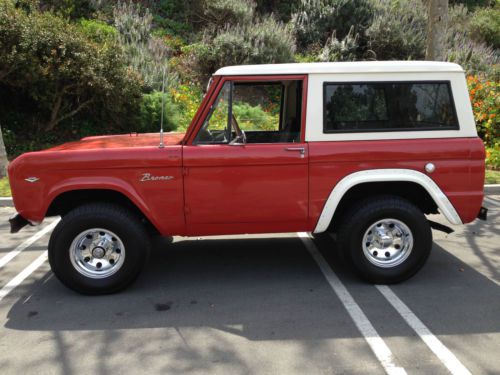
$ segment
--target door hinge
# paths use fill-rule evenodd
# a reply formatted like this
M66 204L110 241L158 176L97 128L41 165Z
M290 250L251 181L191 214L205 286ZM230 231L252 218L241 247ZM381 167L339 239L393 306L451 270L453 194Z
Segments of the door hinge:
M183 168L183 174L182 172L183 176L187 176L188 174L188 168L186 167Z

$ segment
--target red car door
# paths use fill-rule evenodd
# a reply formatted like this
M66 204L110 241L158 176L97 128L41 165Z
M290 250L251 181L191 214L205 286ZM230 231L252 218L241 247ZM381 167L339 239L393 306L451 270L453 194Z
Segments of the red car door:
M187 233L208 234L223 234L306 230L308 215L308 146L303 140L303 94L304 78L272 77L272 85L257 77L258 85L247 82L235 88L232 81L227 79L219 83L219 92L211 111L195 135L183 148L184 186ZM260 103L260 96L266 101L268 91L273 95L278 92L281 86L280 106L289 108L280 108L278 121L277 108L271 108L266 115ZM246 128L245 139L238 139L239 127ZM208 124L208 120L220 122L216 125ZM262 117L268 116L269 121L262 123ZM288 97L288 105L283 99L284 95Z

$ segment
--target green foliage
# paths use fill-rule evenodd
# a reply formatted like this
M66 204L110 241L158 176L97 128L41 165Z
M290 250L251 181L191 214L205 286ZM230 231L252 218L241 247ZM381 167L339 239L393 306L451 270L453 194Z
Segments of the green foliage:
M476 36L469 31L470 21L471 17L466 7L459 5L450 8L447 32L446 60L458 63L471 74L484 73L492 75L495 74L495 67L499 62L499 55L498 51L483 42L477 40Z
M137 122L137 131L144 132L156 132L160 130L160 125L162 102L162 92L154 91L152 93L144 94L140 104ZM173 103L167 92L164 95L164 117L163 126L165 131L175 130L179 123L179 110L177 105Z
M495 147L487 148L486 149L486 165L492 168L499 170L500 168L500 143L497 143ZM498 176L499 171L498 173L497 171L496 183L500 183L500 176Z
M84 110L96 113L105 106L108 118L116 118L117 114L126 113L126 107L132 107L139 96L139 87L136 75L123 66L121 48L115 43L107 43L99 44L89 40L79 27L49 12L32 11L28 13L16 8L10 0L0 0L0 85L9 88L18 95L24 95L36 104L36 111L39 117L35 119L36 129L50 131L63 121L72 117Z
M362 59L423 59L425 51L427 12L421 0L115 0L0 0L0 116L9 156L87 135L129 131L156 131L159 125L162 73L168 64L166 128L186 130L198 108L206 80L218 68L228 65L291 62L336 61L350 61ZM499 0L450 0L446 59L460 63L468 72L486 74L492 77L499 73ZM493 130L499 128L493 108L499 108L497 96L476 88L474 112L479 133L486 141L489 166L499 160L498 141ZM253 118L251 126L270 127L276 113L264 105L235 103L235 109L240 115ZM487 86L485 79L480 79L483 88Z
M79 23L81 31L90 39L97 42L97 43L114 42L118 35L117 29L109 25L104 22L98 20L94 20L80 19Z
M485 175L485 183L488 184L500 184L500 171L492 170L488 170L487 168ZM500 167L500 151L498 154L498 164Z
M173 102L177 106L179 114L178 127L179 130L186 130L198 109L202 99L202 92L199 86L191 84L181 84L170 90Z
M491 148L496 148L500 147L500 85L498 81L491 80L481 76L469 76L467 80L469 91L478 133L485 143L486 147Z
M44 10L50 10L64 17L64 18L77 19L84 17L89 19L96 10L98 6L99 0L41 0L40 3L40 7Z
M220 67L229 65L275 63L291 62L294 58L293 54L295 49L293 36L290 29L281 23L277 22L272 17L268 17L251 26L244 26L228 27L218 32L216 36L212 39L206 37L205 42L192 45L183 50L189 56L193 74L199 74L197 77L199 81L205 81L207 77Z
M0 197L10 197L11 195L10 185L9 182L8 177L2 177L4 178L0 178Z
M394 60L421 59L425 57L426 28L427 22L425 9L421 2L408 0L374 0L374 17L372 23L366 32L368 40L368 47L371 53L367 57L373 57L379 60Z
M358 58L359 45L358 41L359 35L354 35L354 27L352 27L348 34L341 40L338 40L335 32L327 41L318 59L323 62L334 61L354 61Z
M373 7L371 1L367 0L301 0L297 12L293 14L291 22L293 26L296 37L298 49L301 51L318 49L318 45L322 47L335 30L336 39L342 40L349 34L351 29L354 28L353 35L359 33L363 33L370 24L372 19Z
M246 102L236 102L233 106L233 112L238 121L240 127L244 130L276 130L279 123L279 113L275 114L264 110L260 105L253 106Z
M279 21L288 22L291 18L293 13L297 11L301 0L256 0L256 12L260 15L274 14Z
M207 27L211 27L217 30L228 25L246 25L251 23L254 13L256 4L251 0L205 0L203 8L203 16L199 16L201 22L205 24Z
M119 32L119 39L120 43L124 48L127 63L136 71L140 73L145 91L158 90L161 88L162 78L166 59L169 51L162 39L151 35L152 23L153 18L151 13L148 9L130 1L131 2L119 2L114 9L114 24Z
M470 22L470 33L479 40L487 43L496 49L500 49L500 3L496 7L479 9L474 13Z

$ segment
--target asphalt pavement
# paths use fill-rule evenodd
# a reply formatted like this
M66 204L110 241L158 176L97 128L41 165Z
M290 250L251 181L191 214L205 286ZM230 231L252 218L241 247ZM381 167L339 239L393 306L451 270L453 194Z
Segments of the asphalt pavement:
M27 227L17 234L9 234L7 220L14 208L0 207L0 370L3 375L14 374L241 374L500 374L500 195L490 195L484 203L490 209L488 221L453 227L456 232L448 235L434 230L434 246L427 265L410 280L394 286L374 286L360 281L336 254L334 243L329 235L312 236L303 233L192 238L175 237L173 243L157 238L149 263L136 283L119 294L95 297L83 296L66 289L51 273L46 258L47 243L55 218L51 218L38 227ZM442 217L436 215L431 219L444 222Z

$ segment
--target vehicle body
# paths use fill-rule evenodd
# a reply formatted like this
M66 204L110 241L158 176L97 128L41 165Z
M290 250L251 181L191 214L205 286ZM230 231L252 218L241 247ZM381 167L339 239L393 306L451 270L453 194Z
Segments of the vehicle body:
M452 225L470 223L480 214L483 197L485 147L477 135L463 70L456 64L432 62L361 62L341 63L286 64L226 67L216 72L199 109L186 133L166 133L163 147L159 147L159 134L138 134L90 137L46 150L24 154L10 163L9 172L14 202L19 215L15 223L23 219L31 223L40 223L47 216L60 215L64 217L83 204L103 202L124 208L151 229L164 236L188 236L286 232L321 232L340 229L356 204L368 198L399 198L425 214L441 212ZM258 130L249 113L260 110L269 104L270 108ZM407 270L396 277L366 277L370 280L400 281L413 273ZM381 227L395 225L403 236L409 227L397 220ZM395 234L378 232L377 246L385 248L382 239ZM119 290L96 288L94 292ZM86 288L71 286L86 293Z

